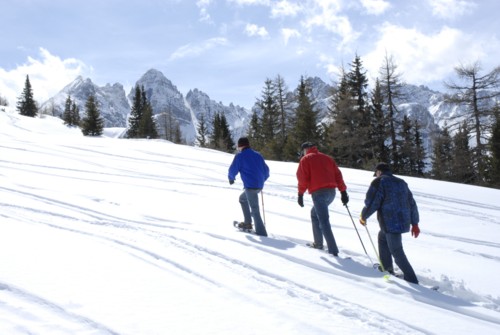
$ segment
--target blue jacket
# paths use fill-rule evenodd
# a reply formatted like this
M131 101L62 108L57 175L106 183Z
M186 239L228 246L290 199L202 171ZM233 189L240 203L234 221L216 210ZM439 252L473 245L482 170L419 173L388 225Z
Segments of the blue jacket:
M248 147L246 147L240 152L236 154L229 168L228 175L229 180L234 180L239 172L245 188L254 189L262 189L265 181L269 178L269 169L260 153Z
M365 200L365 206L362 211L361 218L366 220L377 210L377 218L379 222L380 228L383 232L394 233L405 233L410 231L410 225L415 225L419 223L419 215L417 206L412 194L405 181L392 175L388 170L372 182L367 192Z

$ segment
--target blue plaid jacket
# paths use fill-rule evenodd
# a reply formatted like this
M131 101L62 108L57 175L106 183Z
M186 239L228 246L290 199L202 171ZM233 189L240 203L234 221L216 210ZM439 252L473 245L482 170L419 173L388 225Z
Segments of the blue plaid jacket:
M410 225L414 225L419 223L419 215L417 206L412 194L405 181L392 175L388 170L372 182L367 192L365 200L365 206L362 211L361 217L366 220L377 210L377 217L380 227L383 232L394 233L405 233L410 231Z

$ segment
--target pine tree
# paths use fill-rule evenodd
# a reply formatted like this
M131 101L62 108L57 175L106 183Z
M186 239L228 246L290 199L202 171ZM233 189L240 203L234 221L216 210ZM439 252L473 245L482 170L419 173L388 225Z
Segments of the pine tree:
M447 125L445 125L443 129L437 138L434 144L433 150L432 161L432 167L431 176L435 179L450 181L452 178L453 173L452 166L451 161L452 163L453 154L452 150L453 150L452 140Z
M263 140L262 129L260 120L256 111L254 110L251 117L247 132L250 143L252 143L252 147L257 151L261 151L261 150L263 146Z
M72 102L71 113L71 119L72 125L76 126L80 126L81 120L80 115L80 111L78 106L77 106L75 101Z
M222 149L227 152L231 152L233 151L235 147L235 143L232 139L232 135L229 128L229 125L226 118L224 113L221 114L220 122L223 145Z
M469 145L470 135L468 128L467 121L464 121L459 127L458 131L453 137L453 155L452 165L453 175L451 180L455 182L470 184L475 182L475 178L473 158L473 153Z
M317 143L319 139L318 113L315 109L315 106L310 96L310 88L303 75L296 91L296 100L297 106L295 110L295 122L293 130L293 136L289 136L287 142L285 150L285 160L291 159L290 160L297 159L297 152L300 148L301 143L308 141Z
M89 95L85 105L85 116L82 121L82 133L86 136L98 136L102 135L104 126L104 121L100 114L100 112L94 95Z
M140 120L139 127L138 136L139 138L156 139L158 136L156 123L152 116L153 112L152 109L151 104L148 103L146 99L144 99L143 104L142 116ZM145 98L145 93L143 97Z
M354 109L352 109L354 125L353 124L354 132L350 133L349 135L356 139L358 143L354 155L355 160L351 163L353 167L368 167L368 162L372 160L371 153L371 143L369 138L371 125L368 104L368 96L367 92L368 80L366 76L366 72L363 68L362 62L360 57L356 54L355 58L351 64L351 70L347 75L347 83L353 102Z
M197 143L200 147L205 148L207 147L208 130L205 118L205 114L201 114L198 122L197 131L197 138L196 136Z
M381 89L379 79L377 78L375 83L375 87L372 92L371 96L370 115L371 118L370 123L371 127L369 131L369 139L372 145L372 154L373 160L370 165L375 166L379 162L389 162L389 149L386 144L389 133L387 119L384 112L384 98Z
M33 117L37 116L38 112L38 108L33 95L32 87L29 80L29 76L27 74L25 84L22 95L19 97L17 105L17 111L22 115L26 116Z
M274 82L270 79L266 79L261 99L257 101L257 104L262 111L261 122L262 147L260 149L261 153L268 159L277 159L278 153L276 152L279 148L276 142L278 133L280 129L279 124L279 113L277 101L275 99L275 89Z
M213 123L213 131L212 133L210 147L214 149L230 152L234 150L235 143L233 142L231 134L227 120L223 113L216 112L214 116Z
M127 138L138 138L139 134L140 121L142 117L143 108L142 103L142 98L140 86L136 85L135 88L135 92L132 103L131 112L129 118L129 123L126 135Z
M491 186L498 188L500 188L500 113L497 106L495 114L495 121L492 127L490 140L489 141L489 146L491 153L490 165L490 169L491 173L490 174Z
M73 125L71 110L72 105L72 101L70 96L68 94L68 96L65 102L65 108L62 116L64 123L65 124L71 126Z
M420 176L424 176L425 170L427 164L425 163L427 156L424 146L421 131L420 132L421 127L418 121L419 120L415 120L414 125L414 129L415 151L415 164L413 172L413 175Z
M356 134L356 128L359 124L359 120L357 117L357 110L356 99L353 99L352 87L349 85L347 73L343 72L337 90L334 95L330 98L329 109L333 121L329 130L328 141L333 147L333 155L339 165L350 167L355 167L360 159L359 152L360 147L357 138L352 134Z
M404 115L402 123L402 127L400 135L401 140L401 144L400 149L398 154L400 161L399 169L399 173L405 175L412 175L413 170L413 166L415 165L414 153L415 151L413 131L412 127L412 123L408 116Z

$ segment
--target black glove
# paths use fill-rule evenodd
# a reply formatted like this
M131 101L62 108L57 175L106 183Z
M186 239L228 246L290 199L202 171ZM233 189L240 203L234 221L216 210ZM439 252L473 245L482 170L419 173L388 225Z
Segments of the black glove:
M234 180L229 180L229 184L231 185L234 184Z
M346 191L341 191L341 201L345 207L349 201L349 197Z
M303 196L303 194L298 194L298 203L300 207L304 207Z

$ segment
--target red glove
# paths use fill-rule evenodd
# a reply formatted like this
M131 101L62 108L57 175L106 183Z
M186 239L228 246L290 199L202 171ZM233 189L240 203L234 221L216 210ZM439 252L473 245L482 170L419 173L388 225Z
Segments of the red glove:
M411 235L415 237L416 239L419 236L420 232L419 226L417 225L412 225L411 231Z

